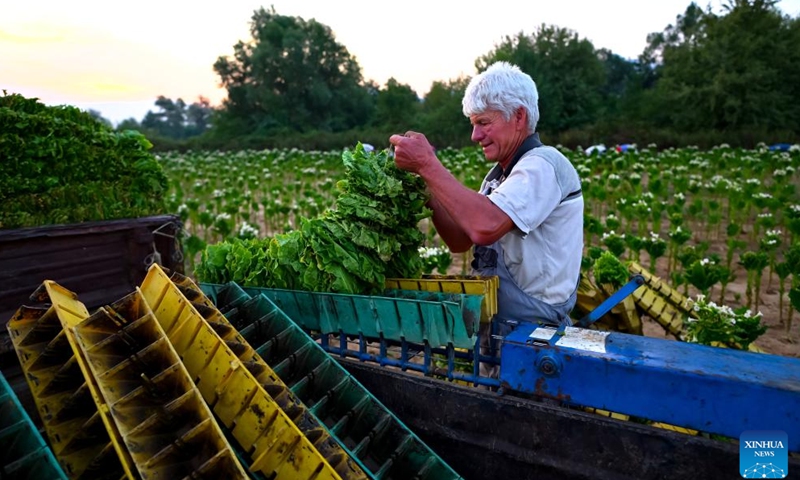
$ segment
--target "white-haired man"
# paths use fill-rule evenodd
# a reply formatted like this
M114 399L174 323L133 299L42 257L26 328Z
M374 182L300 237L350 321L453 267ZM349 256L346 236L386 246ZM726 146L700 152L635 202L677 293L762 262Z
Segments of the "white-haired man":
M479 192L472 191L459 182L438 160L432 147L423 134L415 132L391 136L390 141L395 148L395 162L398 167L419 174L425 181L431 194L429 203L437 232L452 252L465 252L474 246L473 270L478 275L499 275L498 310L494 318L495 334L505 336L520 322L539 322L552 325L571 324L569 313L575 305L583 247L583 199L578 174L567 158L554 148L541 144L536 128L539 118L537 87L531 77L512 64L497 62L471 80L462 99L463 111L472 124L472 140L479 143L487 160L496 163L486 176ZM482 332L484 340L489 332Z

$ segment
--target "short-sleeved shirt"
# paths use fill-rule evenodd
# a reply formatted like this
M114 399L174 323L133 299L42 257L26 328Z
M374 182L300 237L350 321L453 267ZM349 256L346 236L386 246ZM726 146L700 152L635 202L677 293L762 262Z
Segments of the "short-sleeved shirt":
M584 200L580 193L580 180L575 169L566 157L553 147L543 146L529 151L522 156L507 178L501 179L498 186L489 193L488 198L512 219L516 227L500 239L504 254L505 265L520 288L533 297L553 305L565 302L575 290L579 278L583 247L583 220ZM499 163L488 173L480 190L485 192L489 180L503 174Z

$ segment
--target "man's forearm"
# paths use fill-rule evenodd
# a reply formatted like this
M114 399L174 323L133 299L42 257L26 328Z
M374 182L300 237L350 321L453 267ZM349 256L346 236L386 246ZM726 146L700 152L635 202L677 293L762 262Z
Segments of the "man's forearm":
M458 224L453 219L444 207L438 201L433 195L427 205L433 210L432 220L438 234L452 252L457 253L467 251L472 245L470 238Z
M425 181L439 210L446 212L447 218L434 218L434 224L439 228L437 221L442 222L441 229L447 229L455 235L451 238L452 244L440 234L447 244L455 251L454 247L464 250L468 249L472 244L485 245L493 243L513 228L513 224L508 216L496 206L485 196L468 188L462 184L438 161L429 163L427 167L419 172Z

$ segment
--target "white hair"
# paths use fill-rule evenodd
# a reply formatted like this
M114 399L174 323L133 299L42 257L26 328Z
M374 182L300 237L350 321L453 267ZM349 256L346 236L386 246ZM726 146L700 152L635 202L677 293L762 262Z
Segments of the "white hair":
M538 91L535 83L532 78L517 66L504 61L500 61L493 64L483 72L472 78L467 87L462 102L462 109L465 116L480 114L490 110L500 111L506 120L509 120L516 110L521 106L527 110L529 133L534 133L539 119L538 98Z

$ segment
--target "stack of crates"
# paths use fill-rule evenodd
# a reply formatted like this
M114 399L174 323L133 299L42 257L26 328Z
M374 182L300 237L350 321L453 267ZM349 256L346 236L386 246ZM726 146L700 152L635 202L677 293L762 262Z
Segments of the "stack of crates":
M31 297L41 304L20 307L7 326L47 436L46 442L32 425L17 401L10 409L6 394L0 435L13 440L2 471L16 478L123 479L167 478L344 479L417 478L421 480L462 478L352 377L265 294L229 288L215 293L214 299L225 302L221 308L193 281L177 273L170 275L155 263L138 289L90 314L74 293L51 281L45 281ZM431 300L414 300L421 315L439 315L434 322L421 316L424 327L412 333L423 341L471 343L473 327L454 318L472 315L477 329L481 297L465 298L436 307ZM31 435L17 438L9 436L26 429ZM398 318L396 329L407 329ZM334 300L325 296L329 308Z

